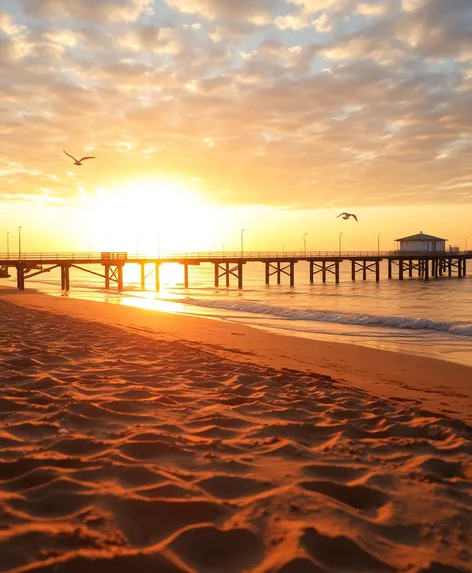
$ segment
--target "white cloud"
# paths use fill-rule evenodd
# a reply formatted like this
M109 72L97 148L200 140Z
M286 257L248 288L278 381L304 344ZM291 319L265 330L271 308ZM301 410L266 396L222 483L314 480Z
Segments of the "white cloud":
M310 22L308 17L300 15L289 15L291 14L283 16L277 16L274 21L275 26L282 30L286 30L289 29L294 30L298 30L303 29L310 26Z
M77 18L85 20L98 21L121 22L135 22L142 14L151 14L153 10L154 0L103 0L98 2L95 0L20 0L27 12L32 15L55 20L60 19L73 19Z
M378 16L386 14L390 11L390 5L386 3L361 3L358 7L358 13L365 16Z
M325 32L329 32L332 30L332 26L330 20L330 19L327 13L322 13L317 19L313 20L312 24L318 32L327 33Z
M14 24L12 16L6 13L0 15L0 29L5 35L9 36L13 36L21 32L22 27Z
M401 6L403 11L408 12L412 12L416 11L424 6L427 0L401 0Z

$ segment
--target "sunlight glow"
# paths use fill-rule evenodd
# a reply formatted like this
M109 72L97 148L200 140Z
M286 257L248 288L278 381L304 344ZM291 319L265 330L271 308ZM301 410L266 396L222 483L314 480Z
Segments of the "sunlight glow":
M164 179L139 179L123 183L113 189L98 189L95 195L87 198L86 207L90 229L94 236L93 242L103 250L119 248L134 253L157 255L159 250L163 252L187 251L190 245L195 245L195 239L202 241L208 238L211 218L210 209L203 200L203 196L199 191L192 189L192 184L186 185L176 180Z

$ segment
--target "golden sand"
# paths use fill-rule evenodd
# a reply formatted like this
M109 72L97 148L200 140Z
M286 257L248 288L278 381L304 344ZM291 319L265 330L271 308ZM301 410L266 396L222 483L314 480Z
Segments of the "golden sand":
M2 290L0 300L0 570L9 572L112 573L222 572L285 573L406 571L412 573L470 571L472 486L471 369L451 363L345 345L278 336L239 325L111 305Z

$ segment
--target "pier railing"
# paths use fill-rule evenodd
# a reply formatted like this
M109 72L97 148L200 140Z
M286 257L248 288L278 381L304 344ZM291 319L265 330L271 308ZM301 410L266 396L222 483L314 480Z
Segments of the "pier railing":
M388 257L401 256L407 258L439 256L445 257L452 256L472 256L472 251L441 251L431 252L379 251L331 251L325 250L321 251L303 250L289 251L208 251L159 253L93 252L52 252L0 253L0 261L33 261L37 262L46 261L89 261L95 263L102 261L115 261L140 262L161 260L168 261L215 259L235 259L254 260L271 258L304 259L312 257L334 257L338 258L349 257Z

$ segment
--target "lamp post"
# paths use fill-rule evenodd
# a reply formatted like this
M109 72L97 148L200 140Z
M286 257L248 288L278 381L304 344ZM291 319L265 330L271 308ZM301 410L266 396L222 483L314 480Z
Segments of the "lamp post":
M21 232L22 226L19 226L18 231L18 236L19 256L19 260L21 257Z
M305 231L304 236L304 252L306 258L307 255L307 234Z
M378 233L378 241L377 239L378 247L378 255L380 255L380 237L381 233Z
M342 238L343 232L340 232L339 235L339 255L341 255L342 247Z
M7 232L7 257L9 260L9 232Z
M244 247L244 235L245 229L242 229L241 232L241 258L243 257Z

